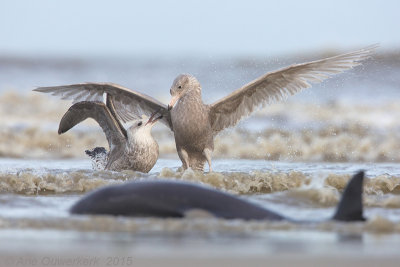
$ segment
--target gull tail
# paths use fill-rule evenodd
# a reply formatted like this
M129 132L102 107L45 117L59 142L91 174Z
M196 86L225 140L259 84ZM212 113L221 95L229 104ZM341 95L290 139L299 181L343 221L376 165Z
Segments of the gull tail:
M92 158L96 158L96 156L104 154L105 155L107 155L107 150L103 147L97 147L91 150L85 150L86 155L87 155Z
M91 158L92 162L92 166L94 170L105 170L108 160L108 154L107 150L103 147L97 147L91 150L85 150L85 153Z
M338 206L335 214L332 219L339 221L365 221L365 218L363 216L363 209L362 196L363 188L364 172L360 171L354 175L347 185L341 198L340 202Z

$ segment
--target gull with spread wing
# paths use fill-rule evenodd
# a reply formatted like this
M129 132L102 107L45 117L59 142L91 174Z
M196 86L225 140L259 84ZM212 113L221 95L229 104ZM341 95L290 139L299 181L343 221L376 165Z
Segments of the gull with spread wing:
M94 169L119 171L124 170L133 170L147 173L152 169L158 159L159 151L158 145L151 134L151 130L154 125L162 116L156 116L158 112L156 111L147 119L143 118L134 120L129 128L125 129L116 116L113 99L113 97L107 94L106 99L106 103L95 101L83 101L76 103L69 108L62 118L60 122L58 133L63 134L81 122L89 118L93 118L101 127L106 136L109 147L109 152L103 147L97 147L91 150L85 150L86 154L91 157Z
M113 97L117 115L124 123L136 118L142 114L150 115L157 109L162 116L161 121L174 132L177 151L184 169L191 168L197 170L203 170L205 162L208 162L209 170L212 171L211 159L214 146L214 137L224 129L235 125L244 117L249 115L256 109L269 103L282 100L306 88L311 87L311 83L319 83L335 74L337 74L361 64L361 61L370 57L378 46L374 45L363 49L340 55L319 60L294 65L268 73L243 86L222 99L210 105L203 104L201 94L201 86L199 82L194 76L187 74L181 74L174 81L170 90L172 97L168 107L151 97L133 90L111 83L85 83L61 86L39 87L35 91L51 93L64 99L72 99L76 102L84 100L89 101L101 100L105 92Z

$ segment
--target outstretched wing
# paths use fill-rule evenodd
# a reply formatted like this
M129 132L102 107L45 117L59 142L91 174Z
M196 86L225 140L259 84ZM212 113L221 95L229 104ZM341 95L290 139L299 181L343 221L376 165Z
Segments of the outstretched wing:
M85 101L84 101L73 104L64 115L60 121L58 133L61 134L65 133L76 125L88 118L93 118L101 127L106 136L110 149L111 151L113 147L122 147L125 143L125 138L124 134L121 130L117 121L113 116L110 111L103 102Z
M249 83L222 99L214 103L210 107L210 121L214 132L218 132L227 127L233 126L243 117L248 115L258 107L275 101L279 101L304 89L311 87L311 83L319 83L335 74L340 73L353 67L361 64L360 62L370 57L378 45L368 47L352 52L328 58L301 64L297 64L272 72L268 73Z
M128 138L127 132L126 130L118 119L118 115L116 113L115 105L114 103L113 96L106 94L106 106L111 114L113 118L114 118L117 123L119 129L126 139Z
M158 109L163 116L162 122L170 128L172 129L172 125L169 112L166 105L163 104L151 97L141 93L113 83L84 83L80 84L76 84L60 86L44 87L40 87L33 90L36 91L46 93L51 93L52 95L59 96L63 99L72 99L74 104L81 101L103 101L103 94L106 93L112 96L116 112L118 116L124 123L132 120L139 119L144 114L149 116Z

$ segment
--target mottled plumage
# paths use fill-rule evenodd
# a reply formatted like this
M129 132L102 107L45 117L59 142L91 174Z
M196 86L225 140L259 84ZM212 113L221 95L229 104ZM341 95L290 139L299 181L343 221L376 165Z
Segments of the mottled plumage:
M104 148L96 148L92 150L87 150L86 153L92 158L95 169L101 169L104 165L103 169L118 171L125 170L131 170L143 172L149 172L155 164L158 158L159 152L158 145L151 134L151 130L155 122L162 117L154 119L155 113L148 119L140 119L133 121L132 125L126 131L114 116L113 102L110 96L107 96L107 106L102 102L98 102L84 101L76 103L67 111L61 120L59 128L59 134L66 132L77 124L90 117L96 120L102 128L108 141L110 151L108 154Z
M195 77L187 74L179 75L174 81L170 90L172 98L168 107L147 95L113 84L90 83L38 88L34 90L60 96L64 99L71 99L75 101L99 98L106 92L114 97L116 113L124 123L141 114L149 114L158 109L164 117L162 122L174 132L177 151L185 169L189 167L202 171L206 160L211 170L211 159L213 148L213 138L223 129L234 126L244 117L249 115L256 109L269 103L281 100L311 86L311 83L319 83L335 74L342 72L360 64L362 60L369 58L377 46L371 46L357 51L328 58L301 64L296 64L264 75L238 89L222 99L210 105L203 104L201 97L201 86Z

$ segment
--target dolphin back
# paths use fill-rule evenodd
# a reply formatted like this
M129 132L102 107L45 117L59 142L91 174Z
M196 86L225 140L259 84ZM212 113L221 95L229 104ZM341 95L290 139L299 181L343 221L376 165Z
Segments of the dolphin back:
M263 220L279 220L288 219L274 212L240 197L233 195L208 187L196 184L178 181L136 181L119 185L108 186L97 190L85 196L72 206L70 212L74 214L96 214L128 216L175 217L184 217L187 212L191 210L204 210L217 217L228 219ZM362 195L364 173L362 171L353 176L345 189L335 214L332 219L339 221L361 221L365 220L363 216Z
M72 206L70 212L74 214L98 214L111 215L134 216L171 217L184 217L186 213L195 210L203 210L219 218L232 219L259 220L263 219L274 220L283 220L282 216L240 197L236 196L205 186L192 183L173 181L136 181L119 185L108 186L95 191L84 197Z

